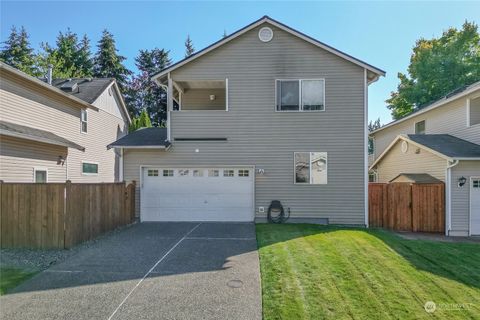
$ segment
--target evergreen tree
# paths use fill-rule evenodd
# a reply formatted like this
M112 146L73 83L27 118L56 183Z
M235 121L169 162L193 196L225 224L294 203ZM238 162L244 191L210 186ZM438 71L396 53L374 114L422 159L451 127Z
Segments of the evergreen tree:
M78 46L77 57L77 65L81 74L85 77L89 77L93 76L93 69L94 65L90 47L90 41L85 33Z
M380 118L378 118L378 119L374 121L370 120L368 127L369 132L371 132L381 127ZM373 154L374 152L374 143L373 139L369 137L368 142L368 154Z
M127 58L118 54L116 47L114 38L112 34L106 30L104 30L101 38L98 43L98 50L94 59L94 76L102 78L115 78L122 91L127 85L129 75L133 73L123 65L123 61Z
M129 132L132 132L137 130L141 128L145 128L152 127L150 117L146 109L143 109L139 115L133 118L132 119L131 125L129 127Z
M185 57L189 57L191 55L195 52L195 47L194 49L193 43L190 37L190 35L187 35L187 38L185 42Z
M29 42L29 37L27 33L25 28L22 26L19 32L17 30L15 26L12 26L10 34L7 40L3 43L3 47L0 52L0 60L13 67L33 76L38 76L38 72L35 67L35 56Z
M53 78L69 78L90 77L93 73L93 64L89 45L89 41L86 35L79 42L77 34L73 33L69 30L65 33L59 32L56 42L56 47L52 47L47 43L41 43L42 50L38 56L38 67L45 75L49 65L53 65Z
M441 37L430 39L421 39L417 41L410 59L410 64L408 68L408 74L399 73L398 77L400 81L396 92L392 92L390 98L386 101L394 119L401 118L414 110L432 102L444 96L457 88L468 85L480 80L480 35L478 31L478 27L475 23L465 22L461 30L451 28L444 32Z
M154 125L158 126L162 126L166 119L166 113L167 97L165 89L157 85L151 80L151 76L170 65L171 61L169 57L169 52L162 49L155 48L152 50L140 50L139 55L135 58L137 68L141 71L138 75L133 76L126 90L126 101L129 108L129 112L133 115L138 115L142 109L146 109L147 113L149 114Z

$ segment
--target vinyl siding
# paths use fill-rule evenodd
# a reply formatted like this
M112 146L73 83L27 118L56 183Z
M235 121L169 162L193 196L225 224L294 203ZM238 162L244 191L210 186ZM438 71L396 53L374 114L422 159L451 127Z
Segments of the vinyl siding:
M226 110L225 89L190 89L182 95L182 110ZM210 99L210 95L215 95L216 99L212 101Z
M447 161L423 149L422 150L410 143L407 152L403 153L401 149L402 140L399 140L380 161L376 166L375 170L377 173L377 181L385 183L393 179L401 173L426 173L436 178L445 182L445 172L447 164ZM417 149L421 150L420 153L416 154Z
M257 176L255 182L255 206L257 211L259 206L267 208L272 200L280 200L285 208L291 208L291 217L312 218L328 218L330 223L351 224L364 224L364 127L364 69L274 27L274 39L267 43L260 42L257 35L263 25L170 73L174 81L229 79L229 112L208 112L196 111L171 113L171 127L172 137L226 137L228 142L175 142L169 152L131 150L125 153L125 176L127 180L139 180L139 165L144 164L167 166L254 166L265 170L265 174ZM275 112L275 80L286 78L305 79L324 78L326 82L326 111L309 113ZM328 152L328 185L295 185L293 155L299 151L311 151ZM258 218L266 216L257 212Z
M2 74L2 80L0 84L0 119L6 121L52 132L85 147L85 152L74 149L68 149L68 167L67 177L74 182L114 182L118 177L118 157L113 150L106 150L106 146L120 137L126 132L126 126L123 119L101 109L97 111L92 109L88 109L88 133L84 134L80 132L80 116L81 108L64 98L60 98L20 78L8 77ZM83 176L81 170L82 161L91 161L99 163L99 174L95 176Z
M414 134L415 123L426 119L426 134L450 134L459 138L478 144L480 144L480 124L472 126L467 126L467 98L458 99L442 106L392 126L374 134L375 144L375 157L377 158L399 134Z
M452 168L451 177L451 229L450 234L455 235L464 236L468 235L469 230L470 192L470 176L480 176L480 161L460 161L458 165ZM458 178L463 177L467 178L467 183L462 187L458 187Z
M34 182L34 178L33 173L34 167L41 167L47 169L47 176L48 182L64 182L66 179L66 165L57 163L59 156L67 157L67 147L58 146L5 136L0 136L0 179L6 182L20 182L27 183Z

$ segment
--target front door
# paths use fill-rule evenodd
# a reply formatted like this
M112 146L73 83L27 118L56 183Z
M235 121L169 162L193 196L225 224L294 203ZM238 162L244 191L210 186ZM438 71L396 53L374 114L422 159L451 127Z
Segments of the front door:
M480 177L472 177L470 187L470 235L480 235Z

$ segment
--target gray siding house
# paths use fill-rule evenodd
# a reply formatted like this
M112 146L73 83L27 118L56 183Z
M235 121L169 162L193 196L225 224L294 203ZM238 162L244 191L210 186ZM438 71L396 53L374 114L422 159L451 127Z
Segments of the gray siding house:
M109 145L123 152L124 179L138 181L138 213L142 221L260 221L265 219L271 200L279 200L290 215L290 221L313 221L338 224L367 225L367 130L366 129L368 85L376 81L385 72L288 27L268 17L264 17L242 29L160 72L152 78L168 92L168 124L166 129L152 128L139 130Z
M64 182L68 180L88 183L121 181L120 155L118 151L105 149L108 143L125 135L130 121L122 96L114 79L52 79L51 84L28 75L0 62L0 180L7 182Z
M370 136L374 142L374 159L370 166L370 174L378 182L388 182L395 181L399 175L410 174L426 174L445 183L446 215L446 234L454 236L480 235L480 81L469 86L461 88L439 100L416 110L403 118L388 124L372 132Z

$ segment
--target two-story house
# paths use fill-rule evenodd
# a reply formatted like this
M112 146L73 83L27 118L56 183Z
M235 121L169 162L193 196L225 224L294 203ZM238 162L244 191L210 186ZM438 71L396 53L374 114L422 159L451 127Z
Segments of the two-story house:
M367 132L366 126L368 85L384 75L383 71L331 47L268 17L263 17L244 28L154 75L153 79L168 90L168 124L166 129L154 128L139 130L110 145L123 151L125 180L137 180L139 196L138 210L142 221L249 221L265 219L272 200L279 200L292 221L312 221L329 223L367 225L367 181L368 173L366 152Z
M440 180L445 182L446 216L446 234L455 236L480 235L480 81L471 85L459 89L439 100L429 105L418 109L403 118L388 124L372 132L370 136L374 143L374 160L370 167L370 173L377 182L391 182L414 181L417 177L425 182L428 177L432 180Z
M43 81L19 71L3 63L0 63L0 180L7 182L64 182L68 180L75 182L112 182L122 180L120 166L120 154L114 150L107 150L106 145L126 134L130 119L115 79L53 79Z

